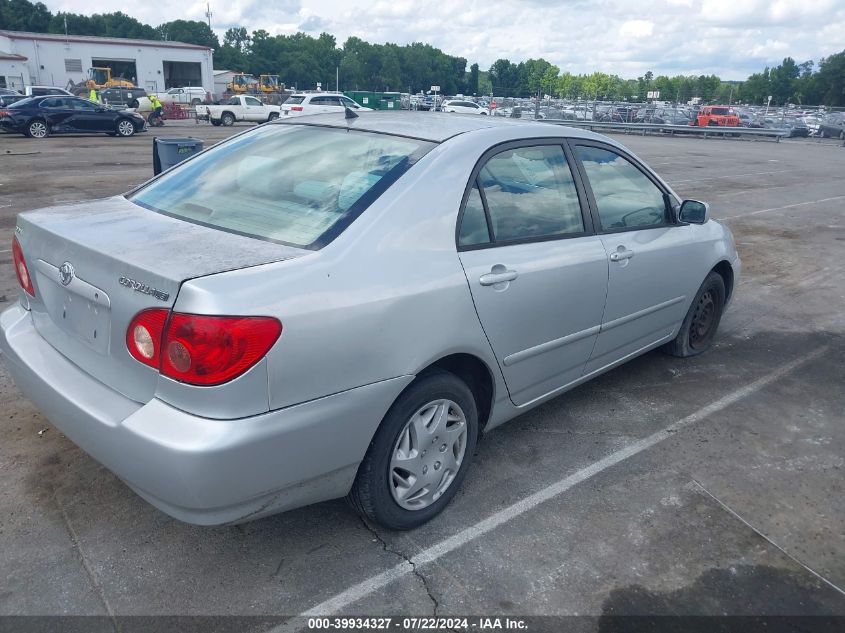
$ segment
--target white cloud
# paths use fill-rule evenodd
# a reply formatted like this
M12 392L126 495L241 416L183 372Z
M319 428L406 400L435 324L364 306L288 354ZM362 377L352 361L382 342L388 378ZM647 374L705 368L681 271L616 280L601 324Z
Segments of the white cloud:
M726 79L742 79L766 65L778 65L787 54L800 62L840 52L845 46L845 3L841 0L749 0L716 4L699 0L654 0L645 4L623 0L379 0L371 3L340 0L211 0L212 24L220 36L231 26L243 25L249 30L264 29L273 34L290 34L305 28L314 34L324 29L333 34L341 45L351 34L373 42L426 42L487 69L500 56L516 61L539 56L574 73L600 70L634 78L649 70L658 74L717 74ZM120 9L153 26L174 19L205 19L205 1L191 0L187 3L136 3ZM113 0L44 0L52 11L63 10L81 13L116 11Z
M654 23L647 20L630 20L623 23L619 30L620 35L624 37L635 38L641 38L651 36L654 28Z

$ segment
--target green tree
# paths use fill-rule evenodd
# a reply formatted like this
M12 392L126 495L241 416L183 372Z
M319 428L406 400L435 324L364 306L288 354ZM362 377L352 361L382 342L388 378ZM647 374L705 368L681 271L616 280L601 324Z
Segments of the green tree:
M155 29L160 39L166 39L172 41L176 41L208 47L216 50L221 46L216 35L210 28L206 22L199 21L183 20L180 19L162 24Z

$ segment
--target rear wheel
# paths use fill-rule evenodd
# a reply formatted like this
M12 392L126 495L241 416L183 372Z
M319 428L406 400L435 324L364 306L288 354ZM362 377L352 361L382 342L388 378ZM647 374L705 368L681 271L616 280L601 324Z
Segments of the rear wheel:
M49 128L46 122L40 119L35 120L30 122L27 128L27 136L38 139L47 137L49 134Z
M118 121L116 127L116 131L119 136L124 137L129 137L135 134L135 126L130 120L126 119L122 119Z
M697 293L689 309L676 338L662 347L662 350L671 355L679 357L688 357L697 355L709 349L719 325L724 307L726 295L724 280L717 272L710 272Z
M476 444L478 431L477 407L472 393L465 383L451 373L439 371L419 378L404 391L389 410L370 444L348 498L357 510L384 527L401 530L414 528L426 522L441 512L454 496L468 470Z
M280 115L276 112L272 112L269 114L268 121L272 121L278 118L279 116Z
M221 117L221 124L224 126L230 126L234 125L235 121L235 117L231 113L225 112Z
M191 104L194 108L195 107L203 102L198 98L194 98L195 99L192 99Z

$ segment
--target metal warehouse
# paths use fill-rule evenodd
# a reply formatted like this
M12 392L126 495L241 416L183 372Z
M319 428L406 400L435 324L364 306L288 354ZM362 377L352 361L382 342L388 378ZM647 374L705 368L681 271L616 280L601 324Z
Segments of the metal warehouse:
M87 36L73 36L0 30L0 87L20 89L26 85L47 85L65 87L69 82L77 83L87 79L89 68L97 67L110 68L114 77L127 79L150 92L161 91L174 87L201 86L210 91L214 85L212 49L206 47L172 41L141 40Z

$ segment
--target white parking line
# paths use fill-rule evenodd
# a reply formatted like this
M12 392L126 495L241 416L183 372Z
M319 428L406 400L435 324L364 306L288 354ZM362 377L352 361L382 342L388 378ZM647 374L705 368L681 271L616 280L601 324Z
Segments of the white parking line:
M837 200L845 199L845 195L841 196L836 196L828 198L792 204L779 207L758 210L743 214L718 218L720 220L729 220L739 218L752 216L765 213L793 208L812 205Z
M613 453L503 509L483 520L421 551L410 558L411 563L404 562L354 585L300 614L300 618L337 614L350 605L376 592L413 572L414 567L431 563L467 544L481 536L535 508L539 505L560 495L580 483L627 459L640 453L675 435L679 431L698 422L773 383L802 365L823 355L830 348L822 346L778 368L758 379L651 435ZM302 629L302 622L294 619L272 630L272 633L285 633Z
M741 174L734 174L715 176L697 178L682 180L673 180L671 184L694 182L716 179L735 178L758 175L770 175L798 171L794 169L789 169L787 170L783 170L763 172L757 172Z

